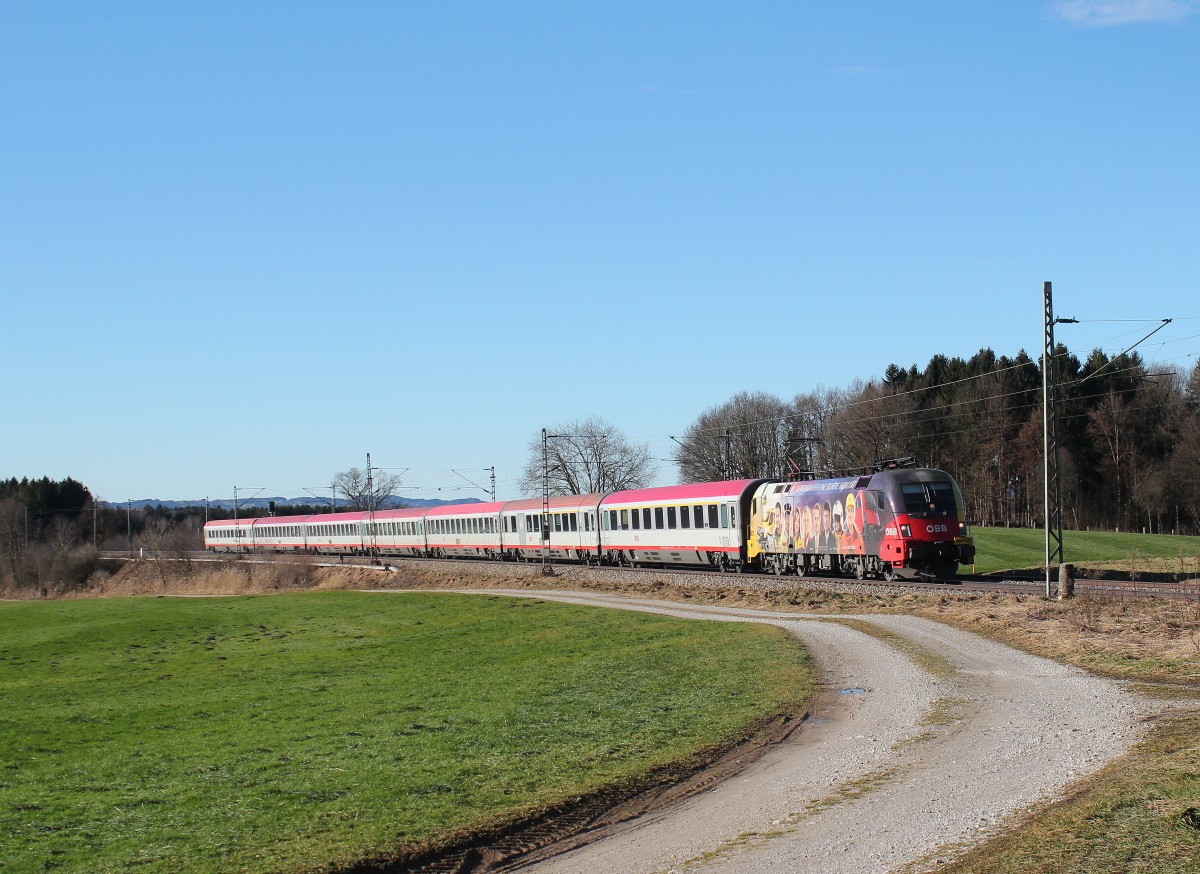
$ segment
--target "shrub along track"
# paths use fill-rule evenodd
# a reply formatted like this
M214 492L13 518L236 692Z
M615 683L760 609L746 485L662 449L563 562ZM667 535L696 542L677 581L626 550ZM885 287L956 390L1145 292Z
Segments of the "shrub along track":
M801 637L822 670L822 689L811 718L791 733L795 720L777 720L772 733L713 754L715 766L698 760L676 771L650 775L643 784L619 787L503 831L460 842L452 852L358 867L351 870L486 871L683 871L702 866L705 871L872 871L945 860L991 833L1010 813L1050 796L1124 752L1137 737L1150 706L1116 684L928 620L907 616L816 617L767 611L692 605L575 591L496 590L492 592L703 619L773 622Z

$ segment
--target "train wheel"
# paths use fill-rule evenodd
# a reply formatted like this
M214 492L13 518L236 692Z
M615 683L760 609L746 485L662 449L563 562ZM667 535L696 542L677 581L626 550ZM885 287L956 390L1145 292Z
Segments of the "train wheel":
M896 580L896 572L890 564L885 564L882 574L883 580L890 582Z
M867 575L867 572L865 560L857 560L854 565L854 574L856 578L861 581L866 579Z

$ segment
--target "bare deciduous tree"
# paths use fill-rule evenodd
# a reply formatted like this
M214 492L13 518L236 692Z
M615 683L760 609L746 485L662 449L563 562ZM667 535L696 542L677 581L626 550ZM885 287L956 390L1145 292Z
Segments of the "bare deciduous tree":
M787 460L793 448L791 443L800 438L800 432L795 426L792 407L773 394L741 392L724 403L704 411L688 428L676 453L676 461L684 482L701 482L719 480L725 477L732 479L782 476L792 469Z
M633 444L611 424L597 416L558 424L551 429L546 448L546 480L551 494L558 495L595 493L646 487L652 482L657 467L647 444ZM520 482L521 490L528 495L541 494L543 484L543 445L540 434L529 443L529 458Z
M21 559L25 549L25 524L27 509L21 502L8 498L0 499L0 553L13 579L17 577Z
M378 510L394 506L393 492L397 490L401 481L401 476L382 472L374 473L369 478L367 471L355 467L336 474L333 481L334 487L338 493L344 496L349 510L360 511Z

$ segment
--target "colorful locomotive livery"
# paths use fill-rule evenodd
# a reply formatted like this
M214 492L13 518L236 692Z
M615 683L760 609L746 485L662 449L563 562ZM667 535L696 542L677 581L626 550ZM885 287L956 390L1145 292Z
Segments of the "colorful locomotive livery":
M940 577L955 574L959 564L971 561L975 547L967 532L961 494L954 480L942 471L926 469L885 470L872 475L837 479L762 483L752 499L747 557L769 572L806 574L822 572L851 574L859 578L930 575Z
M215 552L271 552L537 560L544 553L554 560L621 565L687 565L734 571L751 570L800 574L825 573L884 577L951 577L975 552L966 528L961 493L948 473L929 469L892 469L861 477L824 480L735 480L552 498L544 510L541 499L447 505L431 509L406 509L215 521L204 525L205 548Z

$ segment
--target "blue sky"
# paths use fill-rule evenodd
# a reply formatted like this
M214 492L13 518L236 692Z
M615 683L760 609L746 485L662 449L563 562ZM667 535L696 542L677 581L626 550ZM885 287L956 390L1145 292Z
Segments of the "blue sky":
M0 277L6 370L0 475L77 477L105 499L230 497L234 487L298 496L365 460L400 470L415 496L469 497L458 471L497 467L500 497L514 497L528 442L544 427L596 413L664 458L696 415L742 390L793 394L880 376L889 363L923 366L932 355L1040 348L1042 281L1054 281L1056 313L1090 320L1058 331L1072 349L1123 349L1165 316L1178 319L1141 350L1147 359L1190 370L1200 349L1200 173L1200 3L1182 0L967 3L583 3L556 1L492 3L7 3L0 7Z

